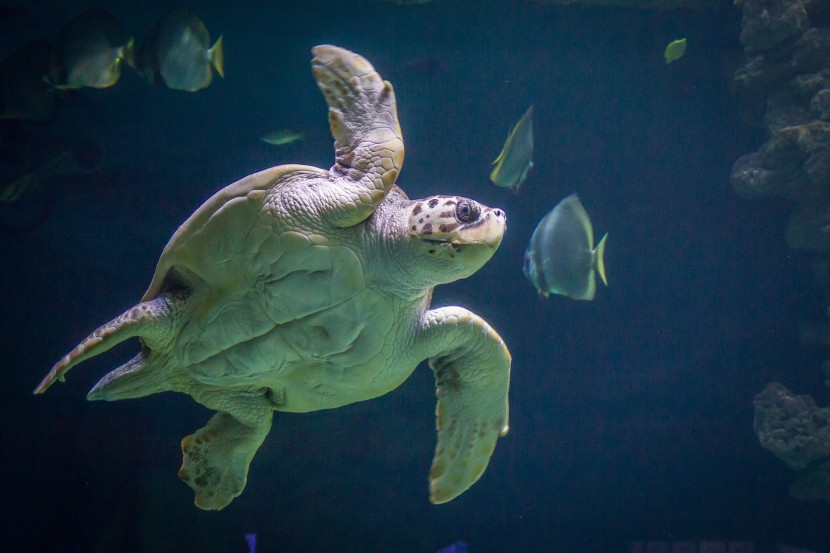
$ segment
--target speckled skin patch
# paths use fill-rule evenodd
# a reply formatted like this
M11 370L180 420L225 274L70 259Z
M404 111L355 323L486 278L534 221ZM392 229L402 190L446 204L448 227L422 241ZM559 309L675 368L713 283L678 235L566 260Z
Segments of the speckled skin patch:
M483 262L483 256L489 257L493 252L487 253L487 249L500 243L506 224L506 216L502 210L495 208L489 208L469 199L456 196L435 196L415 201L411 209L408 227L410 236L419 239L426 249L425 253L430 256L451 261L461 267L468 267L473 271L477 270Z
M486 227L490 227L498 220L503 225L506 221L506 216L502 210L495 208L488 208L472 200L456 196L436 196L416 201L413 205L409 222L409 230L411 235L418 235L434 241L447 242L452 242L458 245L462 244L466 241L477 241L482 238L482 234L486 234ZM485 232L472 233L468 231L478 228Z
M447 233L458 228L460 224L455 216L455 206L460 198L453 196L442 196L423 199L415 202L410 220L410 231L414 234L431 236L434 232Z

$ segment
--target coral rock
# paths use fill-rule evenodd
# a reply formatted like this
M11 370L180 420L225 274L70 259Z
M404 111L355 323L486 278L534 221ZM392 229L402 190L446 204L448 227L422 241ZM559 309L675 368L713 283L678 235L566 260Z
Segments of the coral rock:
M805 395L796 396L780 383L771 383L755 397L753 403L755 412L754 423L754 430L762 446L772 452L791 468L799 470L806 468L815 461L830 456L830 409L817 407L812 397Z
M740 41L748 55L772 49L786 41L801 34L808 26L808 20L807 13L803 4L800 0L745 0L739 4L743 7L743 19Z

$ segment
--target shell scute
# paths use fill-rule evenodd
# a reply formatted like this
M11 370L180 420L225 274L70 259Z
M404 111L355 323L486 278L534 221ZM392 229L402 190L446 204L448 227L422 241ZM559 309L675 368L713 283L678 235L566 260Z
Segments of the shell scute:
M327 348L319 342L288 338L296 333L291 327L314 325L312 316L329 310L346 311L352 307L345 303L366 290L363 268L359 258L349 246L314 245L305 234L290 231L265 241L272 253L269 257L270 264L263 264L250 271L246 281L232 288L225 289L209 288L208 296L215 295L215 301L202 302L202 309L193 315L178 337L178 350L183 352L182 365L187 366L198 364L223 352L239 358L249 355L249 364L256 366L252 361L269 355L272 361L259 366L268 366L289 359L290 353L284 347L286 342L300 356L308 354L319 355ZM360 320L359 310L364 306L358 301L351 315L332 315L353 323ZM283 335L283 339L267 337L275 332ZM259 353L264 346L267 352ZM245 369L237 364L240 371Z

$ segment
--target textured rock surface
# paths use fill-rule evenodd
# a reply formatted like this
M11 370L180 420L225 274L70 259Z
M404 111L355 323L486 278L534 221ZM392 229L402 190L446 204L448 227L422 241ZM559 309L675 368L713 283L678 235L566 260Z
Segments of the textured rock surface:
M771 451L792 469L805 469L818 460L830 456L830 409L818 407L812 397L805 395L795 395L782 385L777 383L771 383L755 397L753 403L755 411L754 430L762 446Z
M743 20L740 41L748 54L769 50L802 33L808 26L807 11L800 0L743 0L735 3L743 9Z
M824 255L830 254L830 31L830 1L816 0L804 4L801 0L742 0L737 4L743 11L741 41L747 55L745 64L734 75L734 89L749 105L763 106L763 124L769 139L756 151L740 157L733 166L730 182L737 194L746 198L767 197L782 197L795 203L787 225L786 238L792 248Z

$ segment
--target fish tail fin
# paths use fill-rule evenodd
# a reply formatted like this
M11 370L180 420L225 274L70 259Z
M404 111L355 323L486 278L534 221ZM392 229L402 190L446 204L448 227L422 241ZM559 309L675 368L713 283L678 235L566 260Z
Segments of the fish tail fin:
M605 270L604 259L604 252L607 232L602 238L594 250L595 264L597 270L604 284L607 286L607 282Z
M122 58L125 63L132 68L136 70L135 42L135 37L130 37L124 47Z
M224 78L224 64L223 41L223 36L222 34L208 51L211 62L220 77Z

